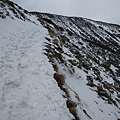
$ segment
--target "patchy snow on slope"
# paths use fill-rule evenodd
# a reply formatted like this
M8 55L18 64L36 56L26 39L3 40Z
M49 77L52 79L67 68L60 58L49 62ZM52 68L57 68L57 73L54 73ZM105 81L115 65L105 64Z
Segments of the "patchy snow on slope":
M65 74L66 78L66 83L65 85L68 89L70 93L71 98L75 103L76 101L77 107L77 111L79 116L81 120L90 120L88 119L97 120L108 120L106 119L113 120L117 120L117 119L119 116L119 109L117 108L113 105L109 104L100 98L100 97L96 92L95 93L96 89L89 87L85 84L87 84L86 78L87 74L81 69L76 68L78 67L74 67L76 72L75 71L74 75L71 75L64 71L64 67L59 64L59 70L60 72ZM78 100L78 95L79 97L79 99Z
M0 74L0 120L69 120L74 118L70 113L67 107L66 106L66 101L63 97L62 95L64 94L58 87L56 82L53 78L54 71L53 70L52 66L48 61L47 57L43 54L43 50L45 38L48 34L47 30L40 25L41 24L37 25L30 22L25 22L17 19L13 20L9 18L5 19L0 19Z
M110 67L115 73L117 69L118 70L114 65L113 65L111 65Z

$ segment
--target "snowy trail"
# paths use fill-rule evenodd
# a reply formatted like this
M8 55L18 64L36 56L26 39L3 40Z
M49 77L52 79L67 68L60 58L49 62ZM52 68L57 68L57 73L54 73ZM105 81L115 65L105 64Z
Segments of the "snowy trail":
M66 106L66 102L64 98L62 96L62 91L58 88L57 84L53 78L53 74L54 74L52 66L51 66L46 57L43 53L43 49L44 45L45 37L44 35L48 34L46 29L39 25L38 26L32 23L28 22L28 23L17 20L15 21L8 19L4 20L0 19L0 29L1 27L0 34L0 120L56 120L69 120L73 118Z

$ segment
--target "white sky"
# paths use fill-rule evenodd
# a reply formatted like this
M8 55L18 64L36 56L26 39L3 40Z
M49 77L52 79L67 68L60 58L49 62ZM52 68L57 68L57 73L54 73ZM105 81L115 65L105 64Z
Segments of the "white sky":
M63 15L70 16L74 16L83 17L96 20L108 22L112 23L116 23L120 25L120 0L11 0L16 3L22 7L30 11L35 11L51 13Z

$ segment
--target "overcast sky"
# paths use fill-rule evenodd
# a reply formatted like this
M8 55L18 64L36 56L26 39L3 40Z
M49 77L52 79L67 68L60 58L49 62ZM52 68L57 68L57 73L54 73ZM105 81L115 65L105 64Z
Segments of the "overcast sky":
M63 15L70 16L74 16L83 17L96 20L108 22L112 23L116 23L120 25L120 0L11 0L16 3L22 7L30 11L35 11L51 13Z

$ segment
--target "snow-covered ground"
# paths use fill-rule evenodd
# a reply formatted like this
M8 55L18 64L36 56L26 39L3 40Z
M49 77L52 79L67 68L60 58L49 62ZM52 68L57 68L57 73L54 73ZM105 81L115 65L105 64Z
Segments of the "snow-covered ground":
M55 54L55 60L56 58L55 64L57 64L58 70L59 73L64 74L66 78L64 87L68 90L68 92L70 95L70 99L77 104L77 112L80 119L81 120L117 120L120 116L120 111L119 96L119 92L114 89L117 86L114 86L115 80L114 78L110 76L112 74L106 71L107 69L101 66L96 62L92 59L91 59L96 53L96 55L95 60L99 56L100 64L104 62L104 55L106 57L109 51L108 51L104 49L102 50L100 56L97 51L97 55L96 50L92 48L88 43L84 41L84 38L80 39L82 35L84 36L87 41L89 34L90 36L92 35L94 39L92 40L95 41L98 39L102 44L102 41L100 38L105 37L107 34L109 37L108 32L107 32L98 28L96 24L92 25L90 23L88 24L84 21L85 19L81 22L78 17L79 22L77 24L78 28L79 32L81 26L82 33L83 34L79 33L79 37L78 36L74 37L76 32L70 35L66 32L70 29L69 32L72 32L78 30L74 27L75 23L70 20L67 18L54 15L50 16L44 13L43 18L47 18L48 21L53 21L48 23L49 28L52 32L52 30L56 33L53 38L54 42L54 39L58 39L58 47L55 43L49 42L50 49L49 46L47 50L51 52L47 54ZM115 74L118 68L111 64L110 68ZM100 95L99 92L99 87L103 88L104 95ZM92 78L91 83L95 83L94 84L93 86L88 85L88 81L90 81L90 77ZM63 30L56 30L56 25L63 28ZM63 59L63 62L61 59L57 53L60 53ZM52 22L53 22L54 27L50 27ZM106 89L105 85L107 85L108 83L108 89ZM63 41L63 45L60 46L59 42L60 43L62 43ZM100 49L101 48L96 46L96 49ZM105 65L107 65L108 60L106 61ZM79 44L78 42L79 41L83 44ZM88 68L85 68L86 65L88 65ZM113 93L108 90L113 90ZM41 16L42 15L38 13L38 17L39 15ZM80 65L81 62L81 67L77 67ZM67 24L71 22L71 25ZM100 37L99 38L97 34L99 34ZM113 54L111 54L111 57L113 57ZM97 70L93 70L94 67ZM99 76L98 80L96 77ZM91 26L89 30L89 25ZM108 37L109 38L108 40L112 39ZM88 55L91 56L91 57L88 57ZM107 41L105 40L103 39L103 41ZM57 55L58 59L56 57ZM116 30L117 32L117 27ZM114 44L113 45L115 48ZM79 55L80 52L80 57ZM84 58L86 57L87 59Z
M82 18L72 18L56 15L45 14L39 13L30 13L13 3L6 1L0 1L0 120L80 120L103 120L116 120L120 118L120 105L119 100L120 96L119 89L119 82L115 80L120 80L120 75L116 76L119 71L119 58L114 52L118 52L120 40L119 35L119 31L118 26L111 25ZM65 75L65 83L62 87L57 85L62 81L56 81L53 76L55 71L59 74ZM68 107L70 100L74 106L71 105L68 110L67 105ZM98 87L102 87L103 90L98 90ZM102 47L97 44L104 43ZM79 119L74 119L73 115L77 118ZM107 62L109 66L105 66ZM63 88L61 91L59 87ZM108 47L110 44L111 48ZM73 111L70 113L71 109ZM51 63L49 62L51 59ZM102 95L98 94L102 93Z
M62 95L64 94L59 88L56 82L53 78L54 71L51 64L49 63L47 58L43 53L43 49L45 40L45 36L49 36L47 30L39 23L37 23L37 25L33 23L16 19L14 20L10 18L8 18L4 19L0 18L0 120L68 120L73 119L73 117L66 106L66 101L63 97Z
M117 117L118 119L120 115L119 110L120 109L115 106L107 103L107 101L102 100L99 95L95 92L96 90L96 88L92 88L87 86L87 83L86 78L88 74L86 74L81 68L81 70L76 67L75 70L76 71L74 75L69 74L67 71L65 73L65 67L58 64L59 68L59 71L63 74L65 74L66 78L66 82L65 86L69 91L71 98L77 105L77 109L80 120L112 120L117 120ZM105 79L106 81L108 80L106 79ZM79 100L78 98L79 96Z

